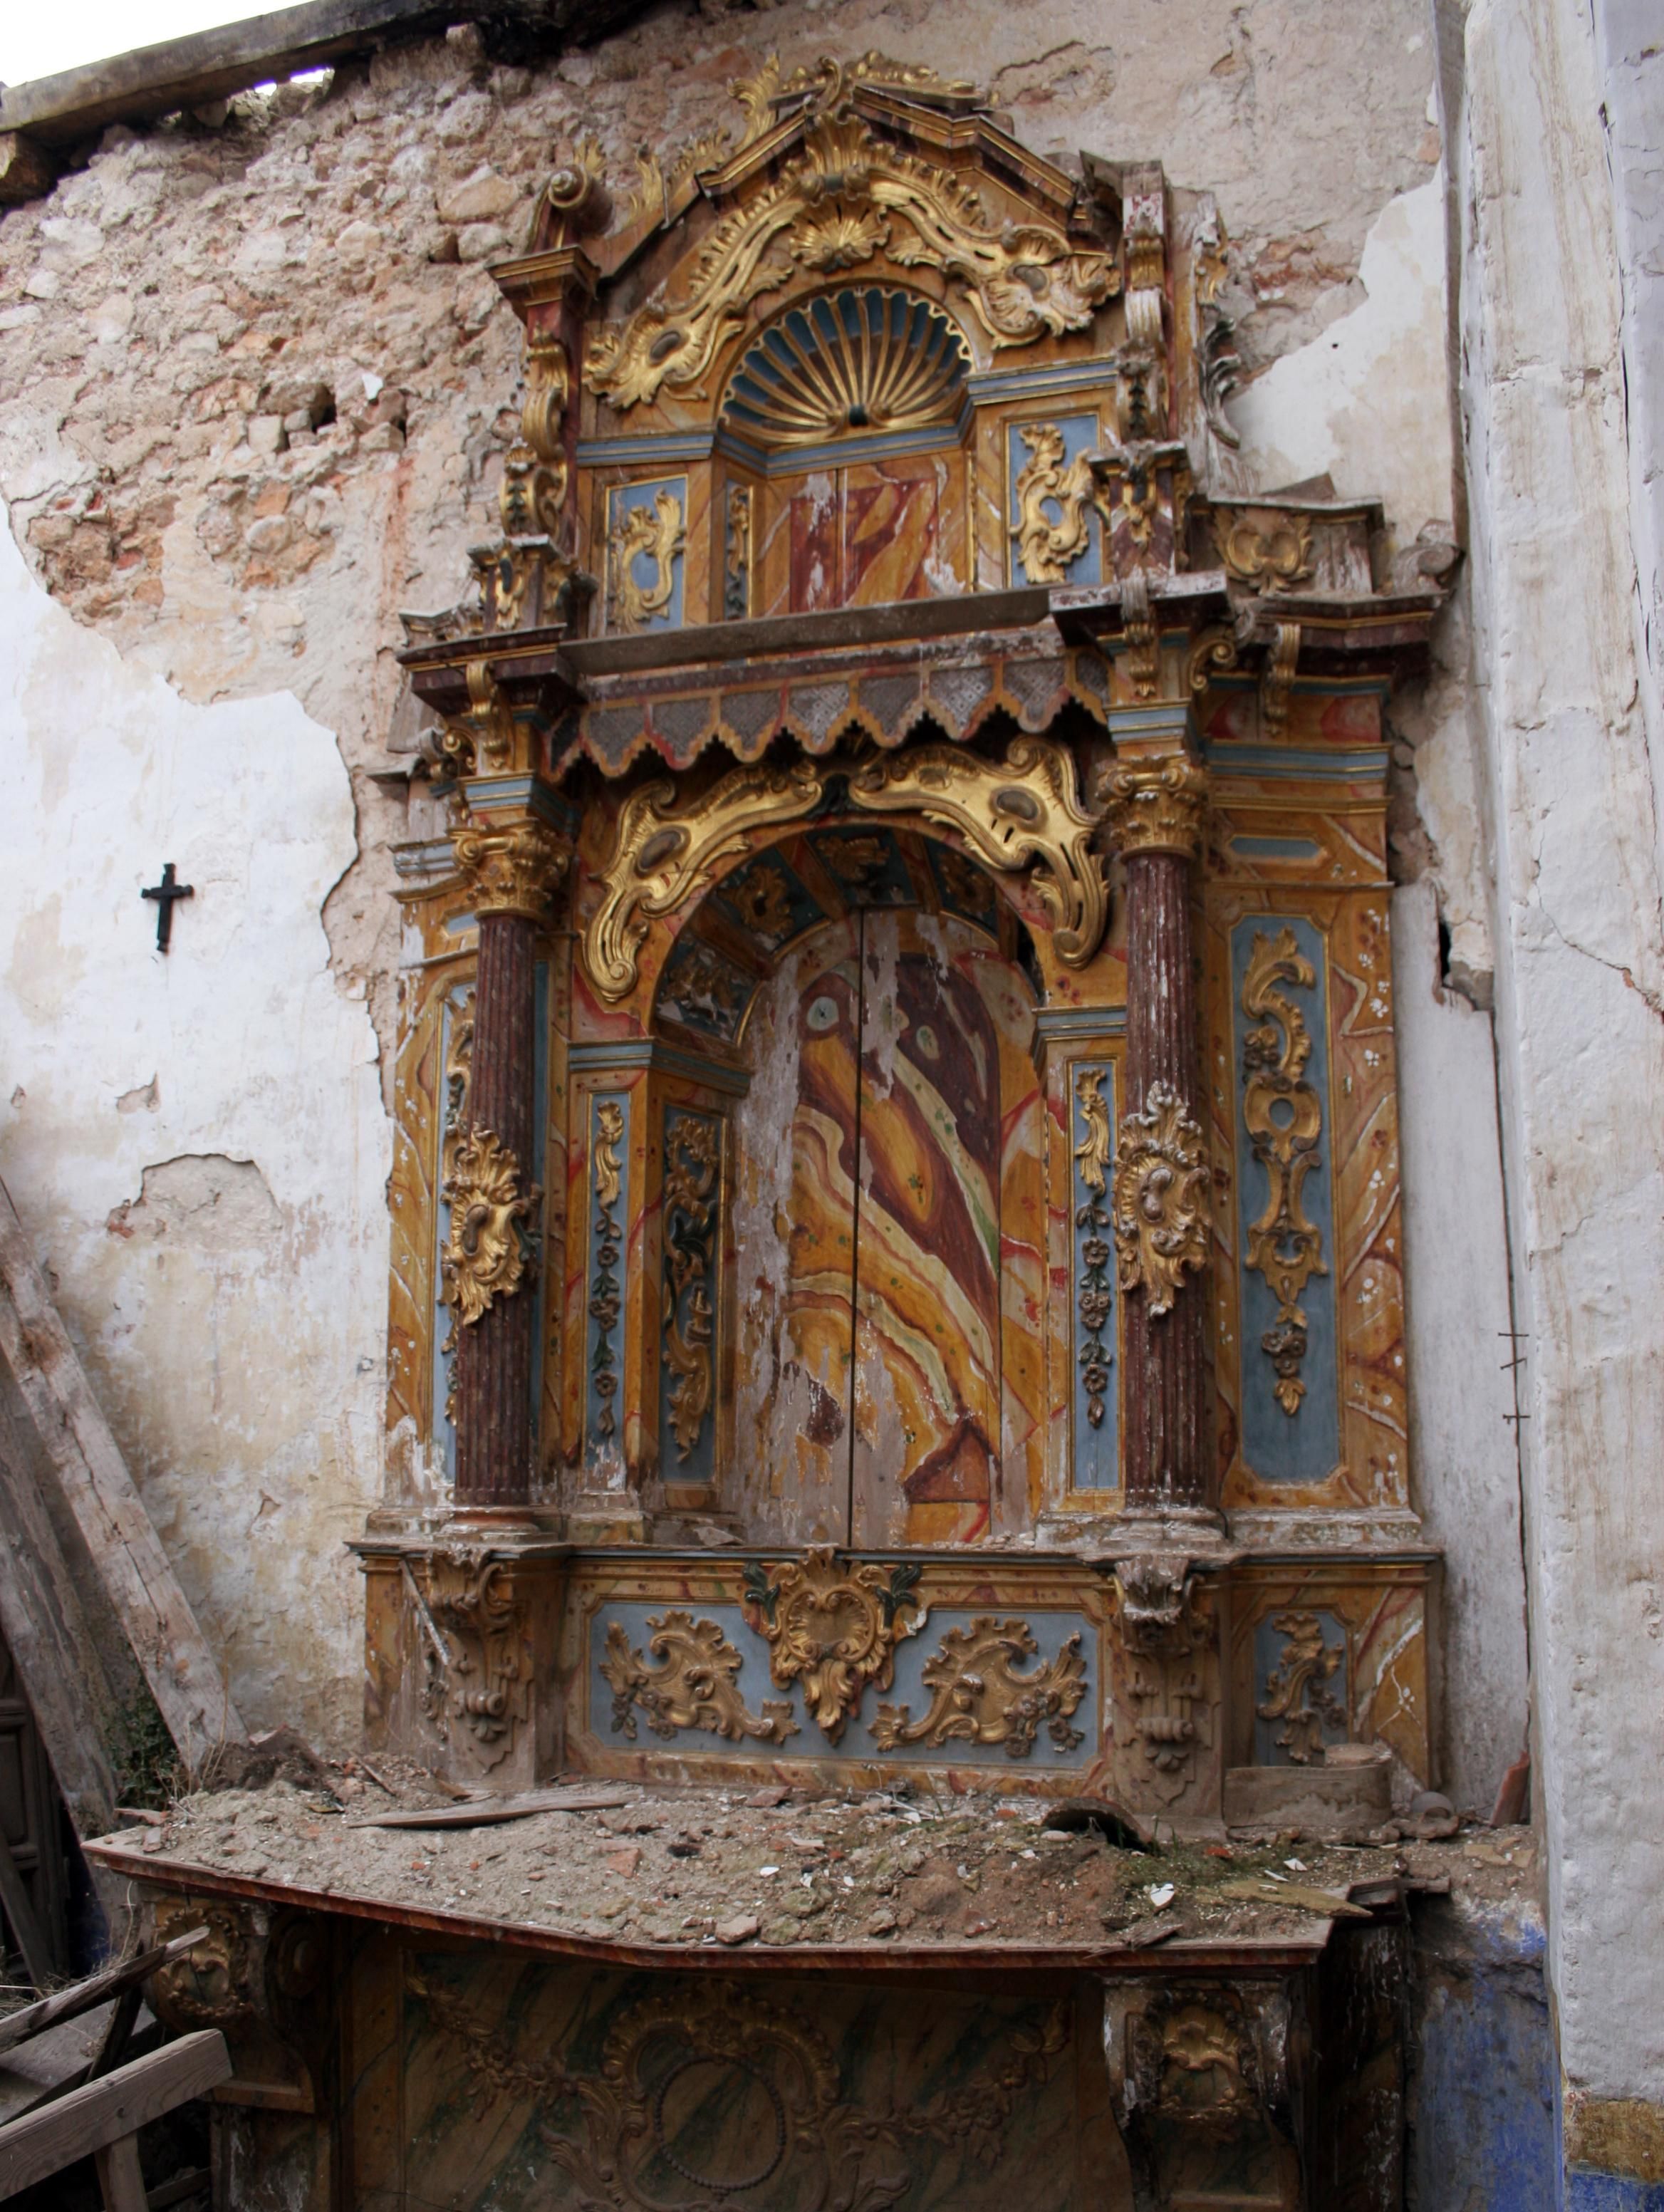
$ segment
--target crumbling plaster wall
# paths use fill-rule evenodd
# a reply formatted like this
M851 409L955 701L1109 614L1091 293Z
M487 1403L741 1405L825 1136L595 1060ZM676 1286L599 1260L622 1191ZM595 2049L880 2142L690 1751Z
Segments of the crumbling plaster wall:
M491 534L498 460L512 429L517 331L483 265L519 242L535 192L561 149L593 133L622 192L640 143L673 144L737 117L728 86L776 50L785 64L875 48L987 82L1023 139L1072 167L1082 146L1115 160L1160 156L1176 186L1215 194L1234 246L1230 304L1254 383L1235 404L1245 439L1228 479L1240 487L1328 471L1343 494L1379 493L1400 545L1453 514L1438 133L1425 0L1364 0L1342 11L1311 0L1131 0L1110 15L1086 0L858 0L728 10L661 5L604 44L524 69L489 66L471 31L392 51L326 79L137 133L119 128L47 198L0 219L0 489L32 571L73 620L119 653L131 683L164 678L173 705L288 699L339 745L358 836L323 904L330 972L347 1003L368 1006L389 1082L395 937L389 846L409 831L404 785L386 776L390 738L408 761L418 720L394 665L398 607L448 605L463 585L466 547ZM1459 638L1433 684L1400 703L1396 750L1406 790L1400 861L1435 885L1462 975L1485 979L1491 963ZM383 1291L354 1243L373 1144L355 1107L307 1123L339 1211L316 1213L310 1296L328 1304L343 1346L379 1333ZM184 1328L149 1347L144 1382L110 1381L124 1443L166 1402L209 1458L161 1450L180 1489L211 1487L213 1400L200 1344ZM66 1301L94 1340L106 1304L142 1273L144 1237L105 1237L95 1278L58 1255ZM276 1488L286 1510L338 1534L370 1480L368 1441L310 1506ZM258 1548L219 1579L249 1619L278 1612ZM87 973L121 972L133 918L114 908L81 956ZM158 1214L173 1201L159 1185L139 1205L142 1170L169 1155L142 1146L113 1199ZM1517 1611L1517 1576L1504 1549L1474 1602ZM1511 1714L1518 1682L1462 1680L1461 1696ZM281 1331L260 1348L273 1395L291 1400ZM272 1173L253 1141L222 1133L201 1145ZM1513 1481L1507 1452L1470 1470L1478 1492ZM1430 1437L1461 1425L1441 1417L1440 1382L1420 1401ZM91 1120L109 1103L64 1053ZM1463 1769L1450 1782L1476 1802L1495 1777ZM282 1236L246 1208L251 1253ZM97 780L98 743L90 730L75 773ZM202 930L182 923L179 973ZM273 968L311 954L272 945Z
M389 1141L364 995L331 975L320 909L356 853L350 792L333 738L286 695L197 707L76 622L29 576L12 538L0 532L0 755L7 764L7 805L0 812L0 1168L143 1496L245 1717L256 1724L292 1719L327 1741L353 1739L358 1700L358 1580L342 1544L378 1494ZM176 914L171 954L155 950L155 910L139 895L170 857L195 894Z
M1462 222L1461 344L1475 591L1475 667L1496 848L1497 1015L1517 1327L1526 1333L1522 1437L1535 1716L1536 1796L1550 1879L1547 1962L1558 2024L1570 2204L1650 2205L1664 2177L1664 2021L1658 2007L1657 1897L1664 1878L1664 1784L1656 1739L1664 1680L1664 1540L1658 1506L1664 1395L1657 1297L1664 1271L1664 906L1655 729L1649 732L1637 555L1648 541L1635 443L1658 418L1660 332L1633 323L1649 286L1620 280L1620 223L1633 215L1657 244L1657 206L1626 205L1623 164L1610 160L1592 12L1571 0L1479 0L1455 17L1466 88L1452 127ZM1630 47L1628 99L1640 91L1639 39ZM1617 8L1602 10L1608 33L1625 29ZM1629 41L1607 39L1608 63Z

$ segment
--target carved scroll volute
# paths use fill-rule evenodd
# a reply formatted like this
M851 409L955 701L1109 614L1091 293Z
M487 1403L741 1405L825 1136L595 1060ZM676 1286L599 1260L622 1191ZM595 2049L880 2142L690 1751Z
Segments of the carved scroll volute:
M1003 768L955 746L927 746L886 756L850 776L851 805L866 812L914 814L962 836L987 866L1003 873L1033 868L1034 888L1054 920L1052 947L1065 966L1085 967L1101 946L1108 920L1108 890L1102 863L1090 846L1100 817L1080 802L1072 758L1063 746L1043 738L1022 737L1010 745Z
M703 889L722 861L746 850L753 830L801 819L813 811L824 788L823 773L809 763L797 763L783 768L747 767L737 769L686 806L677 806L675 786L667 781L653 782L631 793L622 811L612 854L600 876L602 896L582 939L585 969L598 994L610 1003L624 999L637 984L639 953L651 922L673 914Z
M1187 1271L1199 1271L1206 1262L1211 1222L1210 1178L1199 1125L1170 1086L1159 1083L1151 1085L1145 1107L1123 1116L1114 1178L1112 1215L1122 1288L1144 1292L1152 1316L1170 1312Z
M490 1129L469 1125L447 1148L447 1168L440 1194L450 1206L450 1231L441 1254L441 1303L455 1309L461 1326L473 1327L497 1299L512 1297L530 1273L533 1255L531 1226L542 1197L541 1188L527 1180L519 1162Z

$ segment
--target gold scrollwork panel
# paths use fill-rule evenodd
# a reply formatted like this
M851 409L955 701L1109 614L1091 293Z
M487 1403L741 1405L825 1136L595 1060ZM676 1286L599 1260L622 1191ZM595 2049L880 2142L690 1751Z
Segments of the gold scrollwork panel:
M655 1735L671 1739L683 1730L701 1730L732 1741L751 1739L781 1746L800 1729L790 1701L765 1701L760 1717L746 1708L736 1680L744 1664L743 1654L725 1638L719 1624L679 1608L650 1618L647 1654L632 1645L622 1623L610 1622L600 1669L613 1692L611 1729L635 1741L638 1709Z
M1072 1752L1084 1739L1070 1721L1086 1692L1087 1669L1078 1631L1066 1638L1055 1658L1024 1669L1024 1662L1038 1657L1039 1647L1030 1626L1023 1620L977 1617L969 1629L951 1628L922 1668L923 1686L932 1694L929 1708L915 1723L908 1705L878 1705L871 1733L881 1752L920 1745L938 1750L952 1743L1001 1747L1013 1759L1030 1755L1042 1725L1057 1751Z

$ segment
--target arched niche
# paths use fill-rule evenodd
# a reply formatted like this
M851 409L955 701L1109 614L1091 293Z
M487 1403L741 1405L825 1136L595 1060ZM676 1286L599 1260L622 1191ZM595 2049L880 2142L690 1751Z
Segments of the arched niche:
M670 1070L659 1081L659 1468L666 1499L720 1511L744 1541L886 1547L1008 1540L1034 1525L1044 1479L1046 1170L1045 1103L1035 1046L1042 987L1035 947L1001 884L962 851L917 825L867 819L813 822L750 854L706 893L664 965L655 997L653 1030L669 1057L696 1045L732 1070L726 1097Z

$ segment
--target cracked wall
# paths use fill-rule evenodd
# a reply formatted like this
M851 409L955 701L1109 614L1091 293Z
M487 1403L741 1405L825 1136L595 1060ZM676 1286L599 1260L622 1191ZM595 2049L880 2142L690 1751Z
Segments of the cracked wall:
M8 764L9 802L0 823L0 1036L4 1036L0 1169L143 1495L245 1716L256 1727L289 1719L326 1741L351 1741L358 1722L361 1626L356 1575L342 1544L379 1492L389 1142L363 990L331 971L319 912L355 854L351 794L335 741L287 695L197 707L76 621L29 577L10 535L0 532L0 750ZM195 893L175 914L172 953L155 950L155 909L139 896L169 858Z
M395 665L398 608L449 605L465 581L467 548L493 533L498 463L513 429L517 329L483 268L519 240L536 191L562 148L593 133L622 196L643 138L674 144L735 117L728 85L777 50L785 65L874 47L954 75L973 67L1025 141L1073 168L1083 146L1111 160L1161 158L1175 188L1214 194L1234 246L1228 305L1248 369L1236 486L1327 472L1343 495L1379 494L1399 547L1453 512L1439 139L1425 0L1364 0L1344 11L1297 0L1129 0L1111 15L1084 1L796 0L759 12L707 3L652 8L623 33L529 68L490 66L471 31L386 52L373 62L139 132L115 127L51 196L0 219L0 486L37 592L5 598L47 668L70 667L89 637L112 696L165 700L147 763L106 795L99 781L109 728L79 719L67 753L39 734L65 726L46 678L24 717L46 751L36 843L45 848L73 822L110 887L98 915L41 860L9 887L35 1052L64 1105L64 1137L21 1108L0 1128L0 1170L52 1260L117 1426L220 1634L237 1639L239 1696L249 1711L349 1712L350 1581L331 1552L377 1487L377 1381L386 1291L378 1273L385 1128L369 1094L389 1081L396 939L390 845L440 826L411 767L422 721ZM1454 940L1450 974L1482 994L1491 961L1461 628L1427 687L1400 702L1400 874L1430 883ZM1447 1778L1466 1802L1486 1797L1491 1746L1513 1727L1521 1686L1507 1671L1462 1686L1485 1713ZM318 854L316 875L258 939L239 884L278 834ZM169 856L199 888L165 971L148 951L136 890ZM1463 1386L1445 1362L1423 1390L1426 1486L1446 1482ZM195 999L155 1049L140 1046L229 929L246 957L231 997ZM264 747L236 735L186 775L171 763L199 713L268 733ZM82 1006L113 1003L130 1058L81 1065ZM292 1644L282 1617L296 1562L328 1559ZM322 1592L330 1592L330 1684L301 1680ZM1473 1603L1517 1611L1517 1571L1502 1552ZM220 1491L235 1495L236 1556L216 1565L209 1534ZM1511 1452L1467 1467L1464 1497L1513 1483ZM282 1131L266 1114L298 1054L309 1070ZM214 1105L192 1097L193 1066L240 1071ZM172 1184L192 1160L221 1194L193 1206ZM119 1160L88 1196L76 1179L82 1149ZM277 1212L262 1226L240 1167L258 1172ZM164 1282L192 1316L170 1340L161 1326ZM1418 939L1418 988L1437 991L1436 948ZM158 970L135 1000L118 986L143 960ZM215 1346L246 1346L246 1375Z

